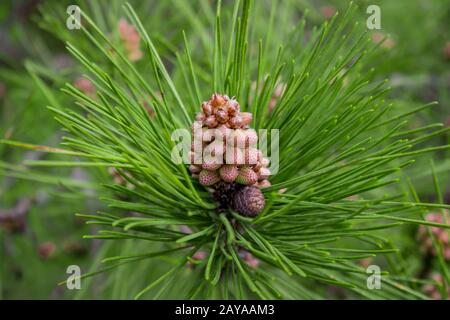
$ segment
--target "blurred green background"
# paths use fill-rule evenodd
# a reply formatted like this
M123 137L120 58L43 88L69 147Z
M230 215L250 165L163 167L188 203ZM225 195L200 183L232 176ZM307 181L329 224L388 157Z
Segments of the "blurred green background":
M129 252L135 249L132 242L118 244L82 239L82 235L92 233L93 226L88 226L73 213L101 210L102 204L98 199L105 191L99 188L99 184L114 179L108 173L80 168L43 168L37 171L22 164L25 160L52 159L48 154L26 150L0 144L0 299L128 298L123 280L132 283L140 280L132 275L133 268L125 269L111 277L104 275L91 281L80 291L72 291L56 284L67 277L66 268L70 265L79 265L82 270L94 270L104 252ZM117 33L123 1L43 1L11 1L0 1L0 138L45 145L57 146L62 134L52 114L46 107L56 103L70 107L73 101L59 90L67 81L89 90L89 84L79 80L84 71L66 51L64 41L73 41L79 46L88 45L76 32L68 30L65 25L67 5L75 3L90 14L115 41L121 41ZM430 101L439 101L439 105L422 113L414 119L410 129L432 122L441 122L450 127L450 1L403 0L355 1L359 6L359 23L365 23L368 16L365 10L369 5L376 4L381 8L381 30L370 31L373 41L377 42L387 36L378 55L374 57L375 77L379 79L389 78L392 89L390 98L400 112L418 107ZM171 58L182 46L182 29L188 34L198 34L198 47L210 39L204 35L211 19L207 12L214 12L216 1L155 1L130 1L141 17L149 17L145 23L161 54ZM286 37L295 20L308 11L309 29L330 18L336 11L345 9L347 1L297 1L265 1L266 7L278 6L277 15L290 17L286 24L277 26L278 33L271 37ZM403 249L405 262L419 274L430 269L428 257L419 251L420 245L416 236L417 228L409 227L391 237ZM429 158L423 158L408 174L416 186L421 199L432 200L436 198L430 173ZM442 190L448 190L450 158L444 152L433 155ZM145 268L164 268L164 261L157 261ZM448 143L448 134L436 138L438 143ZM329 297L348 298L330 289ZM268 23L261 15L254 25ZM233 1L223 1L223 6L233 6ZM96 51L91 51L91 59L96 60ZM144 68L149 68L143 61L137 61ZM450 193L443 198L450 204ZM10 163L17 164L12 174Z

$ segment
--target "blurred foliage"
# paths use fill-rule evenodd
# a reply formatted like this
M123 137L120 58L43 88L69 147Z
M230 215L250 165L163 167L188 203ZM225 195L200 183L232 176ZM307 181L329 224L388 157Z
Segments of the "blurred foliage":
M103 170L84 168L43 168L38 173L22 164L26 160L53 160L54 156L42 153L36 153L0 144L0 210L4 212L15 208L28 199L30 203L25 215L25 229L14 232L7 228L0 228L0 299L27 298L128 298L146 283L156 279L156 274L165 271L171 263L170 256L155 260L149 264L127 265L115 273L87 280L81 291L72 292L56 284L67 277L65 272L68 265L75 264L86 270L94 271L103 255L130 254L161 249L157 246L143 248L146 243L135 246L130 239L119 245L97 240L82 240L82 235L92 233L93 226L87 226L72 214L76 212L89 212L105 209L96 198L104 193L89 185L110 181L111 177ZM84 72L79 63L66 53L65 41L72 42L89 54L89 58L106 70L113 69L100 53L92 49L86 39L65 27L66 7L74 1L0 1L0 138L45 145L57 145L62 135L59 124L52 119L53 115L45 106L57 104L71 107L75 100L59 90L69 78L74 83ZM450 41L450 5L449 1L391 0L375 1L359 1L358 23L365 23L367 6L373 4L380 5L382 17L382 30L373 32L375 41L389 35L382 52L371 58L376 71L371 75L376 80L389 79L393 89L388 99L392 101L399 114L417 108L430 101L440 101L438 105L416 115L412 130L434 121L450 125L450 54L444 50ZM198 73L199 79L208 79L204 74L211 63L211 56L204 56L211 43L209 26L214 22L215 2L174 0L170 1L129 1L141 17L146 17L144 24L169 70L176 62L184 59L176 54L184 44L182 29L188 35L193 57L202 62ZM347 5L345 1L263 1L267 10L256 16L251 34L252 39L264 38L267 51L276 55L278 44L289 41L289 32L306 11L306 32L312 32L314 26L329 18L335 10L343 11ZM401 232L380 234L401 249L401 253L391 259L373 262L425 276L438 268L438 262L421 253L416 238L417 226L401 227ZM447 150L420 159L414 169L407 171L421 200L439 200L430 167L430 161L433 156L443 201L450 202L450 196L446 196L450 163ZM76 1L119 46L120 42L116 31L123 1L100 1ZM327 292L315 292L312 284L308 291L309 297L352 298L349 294L330 287ZM18 163L20 175L12 176L7 173L6 163ZM138 60L137 67L148 74L147 80L152 82L150 65ZM449 135L445 134L425 143L432 145L448 143ZM283 21L274 25L272 34L266 36L258 26ZM276 7L277 20L267 14L272 6ZM175 70L173 77L176 81L185 77L179 70ZM182 281L175 281L172 290L182 290ZM233 1L223 1L223 6L233 8ZM55 177L46 184L39 182L50 176ZM190 275L193 269L186 269L183 276ZM410 189L405 177L404 191Z

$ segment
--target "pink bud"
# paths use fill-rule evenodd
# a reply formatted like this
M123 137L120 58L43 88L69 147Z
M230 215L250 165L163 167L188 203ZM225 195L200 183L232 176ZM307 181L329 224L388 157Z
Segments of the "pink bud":
M45 259L49 258L53 256L56 250L56 247L54 243L50 241L48 241L43 243L38 246L38 254L41 258Z
M190 165L189 167L189 171L194 174L196 174L200 172L201 171L201 167L196 165Z
M192 229L189 227L185 225L181 225L180 227L180 231L187 234L192 234Z
M209 162L204 162L202 165L202 169L208 170L210 171L214 171L220 168L222 165L218 163L214 163L213 161Z
M242 118L242 126L246 126L250 124L252 121L252 113L248 112L241 112L240 115Z
M202 104L202 108L203 112L206 116L210 116L211 115L213 110L212 106L208 103L207 102L203 102Z
M218 122L215 116L214 115L210 115L212 116L209 116L205 119L204 124L210 128L214 128L218 126Z
M229 120L230 127L234 129L239 128L242 126L243 120L240 114L237 114Z
M271 183L267 180L263 180L259 182L258 185L259 188L263 188L270 187L271 185Z
M264 180L269 178L271 174L270 170L264 167L260 169L259 174L259 178L260 180Z
M210 101L211 101L211 105L215 107L218 107L225 104L226 102L224 98L224 97L219 94L215 93L216 94L213 94Z
M137 50L131 50L128 55L129 60L132 61L137 61L141 59L143 55L142 50L141 52L138 48Z
M233 165L225 165L221 167L219 171L220 172L220 176L222 179L224 181L229 183L234 182L237 177L238 173L238 169L237 166Z
M126 20L120 18L118 25L118 29L121 39L124 43L124 45L128 53L128 58L132 61L136 61L140 59L143 55L139 48L140 44L140 35L136 30L133 25L129 24Z
M136 32L138 31L135 31L133 26L131 26L131 29L129 29L133 31L129 33L127 40L131 48L137 48L139 47L139 43L140 39L139 33Z
M121 39L126 39L128 35L130 32L130 26L126 20L122 18L121 18L118 23L118 29Z
M202 170L199 175L199 183L205 186L210 186L220 181L220 178L218 172L216 171Z
M228 121L229 118L228 113L227 111L223 109L218 109L216 113L216 118L220 123L224 123Z
M195 260L202 260L206 258L206 253L203 251L198 251L191 257Z
M197 113L196 118L195 116L196 121L198 121L203 122L206 118L204 113Z
M258 177L256 173L251 168L247 166L242 166L244 167L239 168L239 172L235 182L246 185L251 185L255 184L258 180Z
M87 95L91 97L95 96L96 92L96 89L93 84L90 80L82 77L80 77L74 82L74 86L78 89L80 90Z
M260 263L259 259L255 258L250 252L246 252L244 259L244 260L246 263L248 265L253 268L257 268L258 267Z
M237 114L235 113L238 113L240 109L239 103L236 100L232 99L227 102L227 109L230 116L233 116Z

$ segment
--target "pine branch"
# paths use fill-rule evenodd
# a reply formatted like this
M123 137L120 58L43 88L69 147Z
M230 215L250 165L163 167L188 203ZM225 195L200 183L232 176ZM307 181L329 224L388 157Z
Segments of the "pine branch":
M140 261L167 260L164 270L155 277L135 280L141 285L133 287L135 298L170 296L178 282L184 283L177 291L182 298L316 298L324 296L313 289L317 283L345 288L359 297L374 299L421 299L427 297L410 286L413 277L401 278L383 271L383 290L368 290L366 286L367 271L358 264L359 260L398 253L383 236L405 224L450 228L449 225L418 219L424 210L450 206L408 200L404 194L397 196L400 172L422 154L445 150L450 146L424 147L420 144L446 132L438 123L413 130L404 129L408 118L433 104L398 114L386 99L389 91L385 81L375 80L372 71L366 69L374 62L370 59L377 46L370 44L363 26L353 23L355 8L352 4L342 18L337 15L312 32L305 43L306 19L302 19L289 35L301 42L282 45L273 38L276 13L274 7L270 10L270 22L261 38L268 42L253 41L259 31L252 26L253 13L265 10L259 3L244 0L228 10L219 1L214 18L210 19L213 41L201 22L194 19L192 9L186 8L185 13L202 45L197 48L187 32L181 33L183 45L172 55L162 56L151 35L130 4L124 5L124 11L141 38L145 52L143 61L151 72L149 76L127 57L120 46L105 33L106 21L97 14L82 16L87 25L82 28L86 42L69 41L66 48L86 69L98 93L93 97L70 85L63 90L76 101L77 110L51 105L55 118L68 133L63 142L64 149L46 148L4 140L0 143L86 158L86 162L70 161L31 161L29 166L80 166L115 169L124 182L105 186L116 195L103 198L109 209L95 214L79 215L101 228L98 234L86 238L134 242L159 248L155 251L116 255L102 259L102 263L120 262L111 266L85 274L84 278ZM171 155L175 144L170 135L175 129L189 128L202 99L211 96L211 89L237 99L244 110L253 112L255 129L279 129L279 172L270 178L272 186L262 189L266 202L264 209L255 217L245 217L231 207L224 211L205 188L191 176L186 165L173 163ZM143 103L150 104L156 115L151 118ZM282 88L273 106L268 108L278 88ZM177 7L185 8L186 2L174 1ZM203 252L207 258L195 259L198 252ZM192 280L184 274L192 267ZM124 212L135 212L137 216L123 216ZM383 194L393 190L393 199ZM191 228L188 233L182 231L182 226ZM93 12L101 12L100 8L92 8ZM53 105L57 99L48 98Z

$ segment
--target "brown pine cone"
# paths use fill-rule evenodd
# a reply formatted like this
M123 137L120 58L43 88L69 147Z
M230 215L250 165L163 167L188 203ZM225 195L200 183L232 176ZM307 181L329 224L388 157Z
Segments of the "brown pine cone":
M245 186L237 191L234 195L233 202L233 206L236 211L245 216L254 217L260 213L263 209L265 205L265 200L264 196L260 190L260 189L254 186Z

